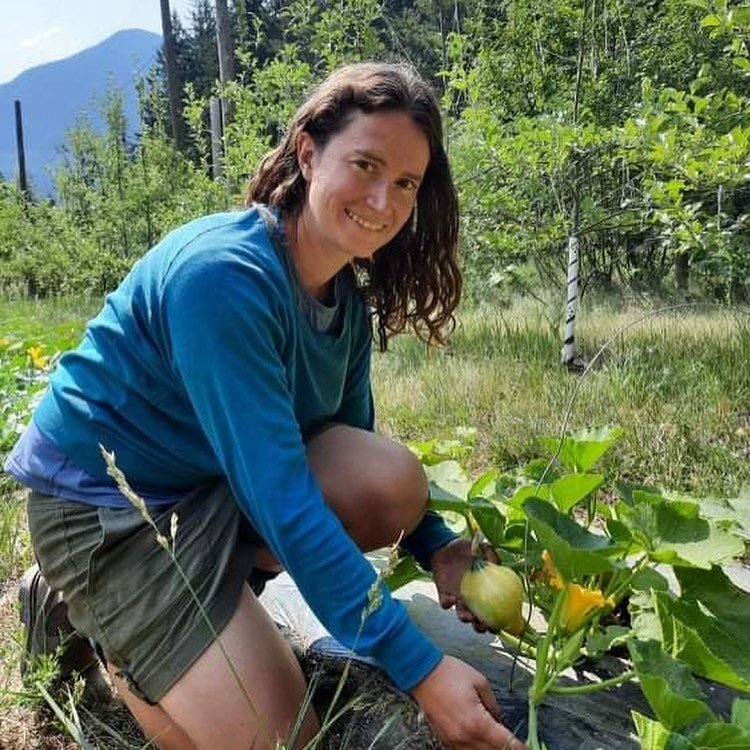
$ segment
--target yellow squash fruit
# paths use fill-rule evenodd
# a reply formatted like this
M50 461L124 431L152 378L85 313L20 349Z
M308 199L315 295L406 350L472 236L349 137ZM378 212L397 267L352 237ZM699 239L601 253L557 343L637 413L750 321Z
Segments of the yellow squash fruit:
M474 556L470 570L463 575L460 586L460 592L464 603L471 612L494 632L504 630L518 635L523 628L522 604L524 597L524 589L521 579L513 570Z

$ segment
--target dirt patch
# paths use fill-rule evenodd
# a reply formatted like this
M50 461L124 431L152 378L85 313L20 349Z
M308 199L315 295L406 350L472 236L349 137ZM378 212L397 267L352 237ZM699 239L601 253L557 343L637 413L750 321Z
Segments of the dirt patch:
M349 662L339 657L331 657L318 653L308 653L301 662L309 683L314 685L313 702L321 721L330 707L346 670L343 687L331 715L343 709L343 713L327 731L322 744L323 750L338 750L345 747L354 750L383 750L395 748L402 750L438 750L442 747L421 717L415 703L395 688L380 671L357 662Z

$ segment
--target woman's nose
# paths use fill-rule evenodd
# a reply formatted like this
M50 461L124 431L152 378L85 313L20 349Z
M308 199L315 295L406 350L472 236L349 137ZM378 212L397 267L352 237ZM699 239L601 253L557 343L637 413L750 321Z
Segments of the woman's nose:
M379 212L383 212L386 210L388 202L388 186L385 180L378 180L371 185L367 197L367 203L370 208Z

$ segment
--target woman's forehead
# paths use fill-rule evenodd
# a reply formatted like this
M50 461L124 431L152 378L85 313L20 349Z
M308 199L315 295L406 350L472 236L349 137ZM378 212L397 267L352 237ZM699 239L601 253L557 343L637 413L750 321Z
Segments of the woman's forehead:
M372 157L389 165L396 161L404 170L419 176L424 173L430 158L429 140L424 131L407 112L397 111L371 113L357 112L351 118L347 125L330 140L328 145L338 150L356 152Z

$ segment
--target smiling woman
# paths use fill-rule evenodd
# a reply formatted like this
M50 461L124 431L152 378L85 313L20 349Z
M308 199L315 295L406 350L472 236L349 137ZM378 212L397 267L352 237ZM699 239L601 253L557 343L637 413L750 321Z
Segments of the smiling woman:
M280 145L265 158L250 184L246 200L262 202L280 209L288 216L292 231L323 233L345 246L343 257L364 273L367 302L375 311L380 348L385 351L388 337L410 326L430 342L444 343L446 332L453 328L453 312L460 298L461 280L455 257L458 233L458 205L448 162L442 143L442 126L438 104L428 86L406 66L366 64L345 67L333 73L296 112ZM351 223L368 231L352 234Z
M451 746L473 750L523 747L499 721L499 710L486 679L463 662L440 653L389 594L361 553L399 540L434 576L442 604L481 628L460 602L459 581L471 562L470 545L450 532L437 515L426 513L427 481L412 452L375 433L370 373L373 310L381 346L409 324L431 342L442 342L460 294L460 277L455 260L458 214L434 93L412 70L398 65L367 63L342 68L325 81L299 110L280 146L265 159L249 188L249 208L242 212L204 217L174 231L141 259L91 322L79 347L62 357L45 396L5 468L30 488L29 526L40 569L27 575L21 603L32 657L49 643L47 603L55 603L56 624L61 622L60 591L71 626L100 646L119 693L154 744L168 750L274 748L280 738L290 747L304 747L319 730L311 708L292 731L304 701L305 683L296 661L256 597L264 581L284 567L327 629L344 644L376 659L401 690L411 692L439 736ZM134 509L121 497L95 446L107 447L144 502ZM179 564L157 544L146 511ZM371 606L372 585L379 585L378 607Z

